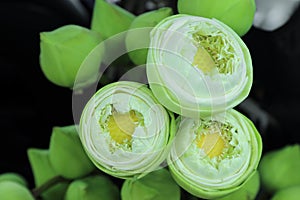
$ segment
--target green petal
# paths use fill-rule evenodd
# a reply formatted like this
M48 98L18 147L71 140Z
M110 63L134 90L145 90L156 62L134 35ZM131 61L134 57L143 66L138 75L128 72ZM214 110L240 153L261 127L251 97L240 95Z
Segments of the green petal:
M178 200L180 199L180 188L173 179L170 174L168 170L163 168L152 172L140 179L128 179L124 182L122 187L121 194L123 200L163 200L167 199Z
M255 0L225 0L221 1L213 0L178 0L178 10L180 14L188 14L203 17L210 18L214 18L219 20L226 24L234 30L241 36L245 35L249 30L252 26L253 20L256 9Z
M275 193L271 199L272 200L298 200L300 195L300 185L293 185L293 186L283 189L280 190Z
M251 178L250 177L241 188L234 192L224 197L218 198L214 200L217 200L254 200L256 197L260 188L260 177L258 171L256 171Z
M75 180L70 184L66 193L65 200L97 200L101 199L108 200L116 200L120 199L119 190L115 184L109 179L106 177L98 175L93 175L95 176L91 176L84 178Z
M27 152L30 163L34 178L35 186L36 187L38 187L45 183L54 177L59 175L54 169L50 161L49 156L49 150L47 149L43 149L29 148ZM57 200L62 200L65 194L68 184L66 183L58 183L45 191L40 195L46 200L56 199Z
M161 163L165 160L174 134L174 118L172 114L167 112L157 101L150 90L144 84L122 81L109 84L99 90L89 101L85 107L80 120L80 137L83 145L88 155L97 167L103 171L113 176L121 178L129 178L135 176L142 176L158 168ZM133 132L131 137L124 137L124 142L114 140L108 127L108 121L114 112L122 114L132 112L138 113L139 120Z
M161 21L152 31L150 36L151 40L147 61L147 75L150 87L157 98L164 106L173 112L188 117L197 118L216 113L223 112L241 103L248 95L252 86L253 72L250 53L247 47L238 35L231 29L220 21L199 17L179 14L167 18ZM216 65L211 67L211 58ZM200 48L204 49L205 53L201 53ZM208 72L203 69L209 69ZM200 64L205 66L199 66Z
M260 164L259 169L261 175L262 185L265 189L272 192L295 185L300 185L300 174L297 173L300 167L300 147L298 143L294 145L289 145L276 150L270 151L264 155Z
M180 186L190 193L201 198L205 198L209 199L221 197L229 194L241 188L246 181L255 173L261 156L262 146L261 138L252 122L240 113L234 110L230 110L225 113L201 119L181 118L178 123L178 129L174 143L168 161L169 167L173 177ZM200 134L209 134L209 131L220 134L226 142L226 149L225 146L222 153L218 156L211 158L202 149L197 146L196 139Z
M156 25L162 20L167 17L173 14L173 13L172 9L168 7L164 7L157 10L146 12L136 17L131 24L129 30L126 35L126 47L129 52L129 56L132 61L137 65L141 65L146 63L147 56L149 44L150 44L150 33L153 27ZM134 49L139 49L137 50ZM134 51L131 50L136 50Z
M117 5L109 3L103 0L96 0L93 12L92 20L91 29L92 30L99 32L104 39L107 39L112 36L127 30L130 26L135 17L133 14L124 9Z
M58 172L62 176L69 179L73 179L81 177L86 175L92 172L96 168L89 159L85 152L83 148L75 125L69 125L71 126L58 127L54 127L53 130L50 141L50 145L49 149L50 155L50 160L52 165L56 172Z
M103 63L110 65L113 61L113 65L123 66L130 61L128 55L124 53L126 53L125 39L126 33L135 17L133 14L119 6L111 3L109 3L104 0L96 0L95 3L93 12L92 16L91 29L99 33L105 39L104 43L105 49L103 60Z

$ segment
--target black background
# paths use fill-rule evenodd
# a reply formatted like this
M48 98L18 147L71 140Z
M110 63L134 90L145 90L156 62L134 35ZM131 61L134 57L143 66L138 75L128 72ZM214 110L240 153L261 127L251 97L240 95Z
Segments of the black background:
M53 126L64 126L74 123L72 113L72 90L51 84L44 76L39 65L39 33L43 31L50 31L67 24L74 24L89 27L92 8L92 1L80 1L81 10L77 10L68 0L46 0L42 1L34 0L19 1L12 0L0 2L0 64L1 70L0 77L0 95L0 173L9 172L16 172L22 174L29 182L31 188L33 184L33 179L27 155L27 149L31 147L40 148L48 148L50 135ZM254 82L250 95L246 101L251 99L264 114L265 118L257 117L263 115L245 109L246 104L236 107L253 121L262 135L264 146L264 153L289 144L299 143L300 137L299 125L300 121L299 113L300 109L300 66L299 62L300 56L300 10L298 9L287 24L275 31L269 32L252 27L250 31L242 38L248 47L252 56L254 75ZM143 1L125 1L119 4L135 14L139 14L147 10ZM171 6L176 13L176 1L167 1L163 4L153 3L157 6Z

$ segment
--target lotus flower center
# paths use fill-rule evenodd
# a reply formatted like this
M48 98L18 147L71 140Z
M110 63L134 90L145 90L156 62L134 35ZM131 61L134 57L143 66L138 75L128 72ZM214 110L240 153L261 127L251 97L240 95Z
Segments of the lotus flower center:
M217 133L209 133L207 134L201 134L197 139L197 146L202 149L205 153L205 154L211 158L221 155L225 146L225 142L221 135Z
M193 34L193 38L195 43L194 45L197 47L197 51L194 57L193 66L197 67L205 73L211 72L213 69L217 69L218 72L222 74L232 74L235 67L240 65L240 58L236 54L235 50L231 43L227 38L225 34L220 31L216 31L210 34L205 33L200 31Z
M196 67L201 70L202 70L202 72L206 74L212 71L216 66L216 65L212 57L211 56L204 48L200 47L199 47L194 57L194 59L192 65Z
M139 118L137 114L134 110L131 110L127 113L118 113L114 111L108 118L108 119L107 123L110 136L115 142L119 144L123 144L131 141L133 133L134 133L136 127L138 126Z

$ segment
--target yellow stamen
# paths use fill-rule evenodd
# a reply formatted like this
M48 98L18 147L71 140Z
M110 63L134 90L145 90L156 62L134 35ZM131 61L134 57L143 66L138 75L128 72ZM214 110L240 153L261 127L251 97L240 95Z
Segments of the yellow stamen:
M197 146L202 149L206 154L208 156L211 158L221 155L225 146L225 142L221 136L217 133L213 133L209 134L205 134L207 135L202 134L201 136L197 138Z
M204 72L202 73L208 73L212 71L216 66L216 65L212 57L211 56L204 48L200 47L199 47L194 57L194 60L192 64L198 68Z
M114 112L110 117L109 115L108 121L107 123L109 132L112 139L116 142L120 144L122 144L126 142L130 142L132 138L132 134L134 133L135 129L138 125L138 120L139 120L135 112L136 111L131 110L130 112L126 113L120 113Z

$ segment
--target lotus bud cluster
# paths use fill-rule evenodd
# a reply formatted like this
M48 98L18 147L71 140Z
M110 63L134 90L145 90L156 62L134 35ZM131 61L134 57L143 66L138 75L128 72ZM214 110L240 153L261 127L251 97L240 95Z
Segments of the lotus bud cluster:
M253 78L252 62L250 52L241 38L251 27L255 5L254 1L234 1L182 0L178 1L178 14L173 14L173 10L167 7L143 13L136 16L120 6L101 0L95 0L90 29L72 25L47 33L41 33L41 67L48 79L58 85L78 89L88 86L99 79L104 67L114 65L123 67L117 75L127 68L126 64L145 65L147 84L132 80L110 82L99 87L95 85L95 93L89 97L80 113L80 119L78 124L62 127L53 127L49 149L29 149L28 154L37 187L46 183L58 176L66 181L54 186L41 195L44 199L89 200L103 199L114 200L120 197L124 200L169 199L179 200L183 196L180 192L184 190L191 198L218 199L255 199L260 183L257 169L262 152L262 143L260 135L251 120L233 108L247 98L251 89ZM120 179L124 179L120 191L108 177ZM141 74L136 73L132 76L125 73L124 77L135 77Z

